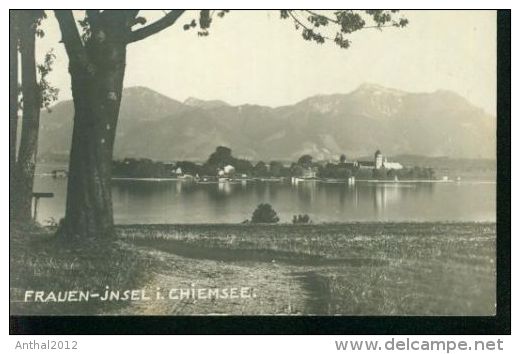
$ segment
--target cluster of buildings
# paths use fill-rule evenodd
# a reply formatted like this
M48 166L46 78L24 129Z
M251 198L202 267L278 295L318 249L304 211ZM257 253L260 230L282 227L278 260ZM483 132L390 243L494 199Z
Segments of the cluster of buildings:
M366 170L378 170L382 169L391 170L400 170L404 168L402 164L398 162L389 161L387 157L382 154L380 150L377 150L374 155L374 160L358 160L349 162L345 160L341 160L337 165L338 167L345 168L351 170L355 170L359 169Z
M231 165L227 165L222 168L218 168L217 173L218 177L231 177L235 175L235 167Z
M377 169L398 170L403 169L403 165L401 163L388 161L387 157L382 154L380 150L377 150L374 155L374 161L356 161L352 163L354 168L365 169L374 169L379 170Z
M374 155L374 160L359 160L348 162L344 156L339 163L335 164L333 168L341 168L353 171L360 170L400 170L404 168L402 164L398 162L390 161L384 156L380 150L377 150ZM243 174L236 176L236 171L234 166L230 165L225 166L217 169L216 174L213 178L222 179L235 177L242 178L247 178L247 175ZM315 164L301 169L301 175L293 176L294 178L301 179L314 179L318 177L319 169ZM186 176L180 167L172 169L172 171L177 177L182 178ZM197 176L194 178L198 178L198 174Z
M400 170L405 167L399 162L389 161L387 157L382 154L380 150L377 150L374 155L374 160L365 160L347 161L344 154L338 163L329 162L327 165L322 165L326 169L339 169L351 171L349 179L353 177L356 173L355 171L362 170L370 171L379 170ZM315 165L313 166L304 168L301 175L294 178L298 179L314 179L318 177L319 173L319 168Z
M225 166L216 170L216 175L211 177L216 178L226 178L237 177L235 167L231 165L227 165ZM177 168L172 170L172 173L178 178L187 178L185 179L193 178L198 179L200 178L198 174L194 176L188 175L190 174L185 174L182 168L178 167ZM247 175L242 174L238 176L243 178L247 177Z

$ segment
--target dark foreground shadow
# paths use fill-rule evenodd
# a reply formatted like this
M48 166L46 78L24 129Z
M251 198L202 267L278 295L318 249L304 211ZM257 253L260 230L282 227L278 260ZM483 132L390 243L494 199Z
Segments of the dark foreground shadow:
M298 253L278 250L264 249L242 249L238 248L206 247L187 243L183 241L164 239L141 239L137 238L128 240L138 246L143 246L189 258L231 262L277 262L291 265L306 266L342 265L355 267L366 266L383 266L388 264L388 261L368 258L328 258L323 256Z

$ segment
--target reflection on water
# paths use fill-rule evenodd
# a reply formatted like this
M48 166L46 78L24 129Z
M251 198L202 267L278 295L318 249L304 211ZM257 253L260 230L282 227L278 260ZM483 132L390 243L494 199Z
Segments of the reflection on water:
M117 223L211 223L228 222L237 223L250 218L252 212L259 203L271 203L277 212L282 222L291 222L293 214L308 214L314 222L385 221L495 221L495 183L365 183L359 182L352 186L345 183L304 182L293 184L277 182L197 183L177 181L144 181L114 180L113 185L114 214ZM44 222L51 217L57 220L63 216L65 203L66 179L56 179L39 175L36 179L36 191L55 192L55 198L40 200L39 215L40 222Z
M417 183L415 184L375 184L373 190L374 211L379 217L379 219L384 218L388 209L394 207L399 204L400 201L404 201L405 199L410 197L410 193L427 195L433 193L434 183Z

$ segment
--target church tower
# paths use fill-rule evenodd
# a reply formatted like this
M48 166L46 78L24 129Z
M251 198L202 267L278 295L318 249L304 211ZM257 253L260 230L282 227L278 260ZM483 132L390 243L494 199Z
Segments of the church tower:
M383 166L383 156L380 150L377 150L375 153L375 168L378 169L382 168Z

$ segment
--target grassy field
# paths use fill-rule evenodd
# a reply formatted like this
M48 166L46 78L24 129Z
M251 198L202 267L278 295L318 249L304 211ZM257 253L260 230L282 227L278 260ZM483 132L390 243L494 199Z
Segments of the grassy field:
M102 289L108 284L114 287L134 288L145 282L147 272L151 269L154 260L136 252L135 247L119 240L108 242L68 244L54 238L52 229L35 227L22 229L11 226L10 243L10 309L12 314L96 314L108 310L121 308L121 304L102 304L89 302L37 303L23 303L25 290L57 291L62 290L95 289Z
M117 227L118 239L110 243L66 246L52 239L50 230L16 231L11 234L11 301L23 299L25 289L104 289L107 285L114 289L145 289L151 293L158 289L186 288L209 289L236 287L253 287L256 297L228 299L155 299L129 302L37 303L11 302L11 312L19 313L163 315L182 314L269 314L292 315L304 314L385 315L491 315L495 313L495 255L496 233L495 224L481 223L356 223L352 224L288 225L134 225Z

